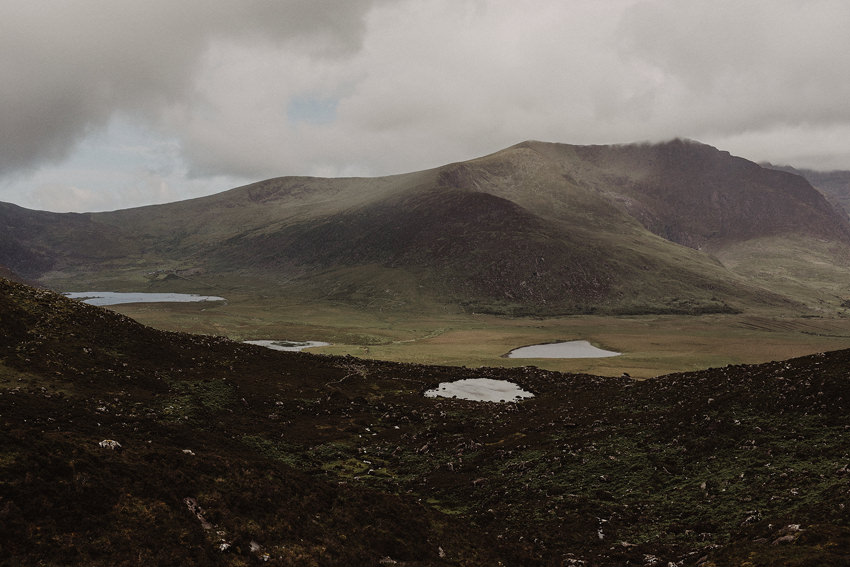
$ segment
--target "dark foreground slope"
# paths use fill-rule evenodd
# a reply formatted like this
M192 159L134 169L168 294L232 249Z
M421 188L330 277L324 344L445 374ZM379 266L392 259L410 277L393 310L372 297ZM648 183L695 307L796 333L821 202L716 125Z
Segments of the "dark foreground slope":
M277 352L210 337L158 332L108 311L71 302L53 294L0 279L0 565L249 565L267 560L270 565L690 565L845 565L850 542L850 462L847 450L850 350L755 366L727 367L640 382L547 372L533 368L505 369L430 367ZM537 396L517 405L425 398L422 393L442 381L474 377L509 378ZM121 443L121 452L99 446L107 438Z
M161 333L110 312L74 303L57 296L0 280L0 523L0 565L244 565L267 560L274 565L367 565L389 556L413 565L442 565L440 545L453 550L453 559L470 564L493 564L498 546L486 535L418 503L414 497L391 495L364 485L347 485L328 475L295 470L274 447L290 445L283 431L302 404L313 405L317 386L346 376L341 364L306 356L270 357L266 351L215 338ZM121 450L100 447L103 440L119 441ZM326 434L317 428L317 442Z
M31 282L28 282L19 276L14 272L5 266L0 265L0 278L4 278L15 282L22 283L27 283L28 285L32 285Z

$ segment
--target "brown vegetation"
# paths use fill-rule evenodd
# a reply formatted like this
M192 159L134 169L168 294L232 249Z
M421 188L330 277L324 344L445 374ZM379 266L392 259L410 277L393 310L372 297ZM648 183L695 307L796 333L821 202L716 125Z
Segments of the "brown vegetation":
M643 381L549 372L530 367L512 369L436 367L279 352L212 337L155 331L117 314L0 279L0 565L248 565L265 561L274 565L497 565L582 565L667 564L842 565L849 535L845 432L849 424L850 350L767 364L718 368ZM508 379L536 395L520 403L504 405L423 397L423 392L443 381L476 377ZM121 453L99 445L106 438L121 443Z

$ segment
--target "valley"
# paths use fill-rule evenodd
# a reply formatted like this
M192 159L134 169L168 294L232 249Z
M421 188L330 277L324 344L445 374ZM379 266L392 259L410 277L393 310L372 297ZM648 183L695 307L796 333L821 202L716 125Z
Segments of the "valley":
M591 314L611 315L732 313L762 309L832 315L850 294L846 277L850 270L850 222L801 176L766 168L697 142L676 140L658 145L578 146L525 142L488 156L419 172L379 178L278 178L183 202L102 213L56 214L0 205L0 262L18 275L59 290L150 291L227 294L233 290L250 290L257 298L408 312L415 316L437 309L518 317L549 317Z
M343 305L295 304L282 301L256 305L249 297L242 302L234 295L225 305L161 304L116 305L109 308L160 329L227 336L237 340L278 339L326 341L333 345L310 350L315 353L355 356L361 358L437 365L518 367L532 365L551 370L619 376L625 372L634 377L649 378L663 374L745 363L752 364L850 347L850 316L819 317L762 313L698 315L580 316L545 318L509 318L485 314L447 313L436 309L414 316L407 312L357 310ZM624 353L619 357L574 359L515 359L503 357L513 348L562 340L589 340L593 345Z
M657 145L587 146L525 142L481 158L419 172L379 178L276 178L190 201L104 213L56 214L0 205L0 264L18 278L62 291L100 290L115 292L188 293L227 298L226 304L128 304L111 308L160 329L220 335L239 340L318 340L333 344L315 352L418 363L478 366L520 366L523 362L502 357L513 348L544 342L581 339L625 354L615 359L526 361L547 369L645 377L729 364L762 362L845 347L848 335L847 306L850 299L850 227L846 214L795 172L766 168L703 144L676 140Z
M431 170L381 178L276 178L190 201L103 213L57 214L0 205L0 565L115 565L600 565L754 565L844 565L850 540L847 444L850 346L850 226L846 214L798 174L763 167L696 142L677 140L657 145L579 146L525 142L488 156ZM518 347L577 340L619 355L593 358L509 358ZM80 300L101 293L160 293L168 300L207 297L209 301L121 303L97 308ZM283 352L245 341L320 341L306 352ZM82 292L75 301L54 292Z

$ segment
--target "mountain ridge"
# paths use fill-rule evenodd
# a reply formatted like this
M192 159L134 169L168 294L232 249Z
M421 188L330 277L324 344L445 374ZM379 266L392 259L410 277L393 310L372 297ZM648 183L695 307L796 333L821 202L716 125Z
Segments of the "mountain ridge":
M333 291L341 301L360 301L337 290L356 288L356 281L379 278L376 271L398 275L388 289L398 296L505 314L558 314L592 312L725 312L755 305L789 306L799 301L767 280L736 272L721 263L724 251L733 247L738 259L750 241L788 237L830 241L835 249L823 250L825 257L845 258L850 247L850 223L801 177L775 171L696 142L676 140L662 144L591 146L524 142L487 156L419 172L376 178L274 178L211 196L165 205L71 216L0 206L0 228L5 236L0 261L24 276L55 286L119 283L139 287L150 283L141 274L175 272L204 273L221 282L248 276L286 284L288 292L319 298Z

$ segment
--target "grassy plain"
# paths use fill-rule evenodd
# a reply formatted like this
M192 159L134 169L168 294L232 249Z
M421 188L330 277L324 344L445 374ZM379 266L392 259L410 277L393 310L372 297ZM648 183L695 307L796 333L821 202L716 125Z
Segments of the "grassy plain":
M759 363L850 347L850 319L839 312L829 317L750 312L743 314L615 316L574 316L551 318L510 318L462 312L453 308L432 306L416 313L365 309L325 302L299 302L231 296L226 303L117 305L111 308L149 325L163 329L225 336L237 340L267 339L322 340L333 344L310 352L405 362L475 367L484 366L536 366L544 369L612 376L626 372L635 377L646 378L676 372L739 364ZM513 359L504 357L512 349L527 345L579 339L586 340L599 347L620 352L622 356L594 359Z
M733 306L742 312L693 315L579 315L555 317L507 317L473 312L471 307L444 304L427 294L414 276L404 271L373 266L368 269L329 272L309 286L245 275L217 277L206 274L160 280L143 278L141 268L117 272L110 280L87 281L81 278L53 281L56 288L80 291L91 289L166 291L207 294L227 297L227 302L119 305L111 308L159 329L225 336L235 340L273 339L326 341L333 344L310 352L425 364L464 366L535 366L550 370L617 376L625 372L638 378L737 364L759 363L850 347L850 289L847 285L850 264L831 252L830 245L810 238L798 241L775 239L750 242L749 246L730 247L721 257L724 265L751 280L795 300L782 303L743 301ZM509 359L503 355L520 346L578 339L587 340L598 347L623 353L617 357L593 359Z

